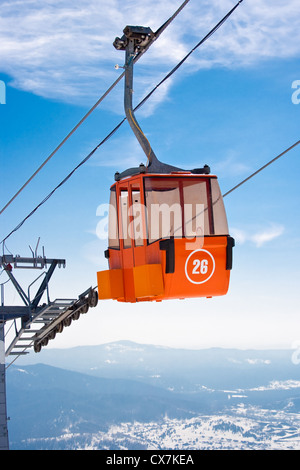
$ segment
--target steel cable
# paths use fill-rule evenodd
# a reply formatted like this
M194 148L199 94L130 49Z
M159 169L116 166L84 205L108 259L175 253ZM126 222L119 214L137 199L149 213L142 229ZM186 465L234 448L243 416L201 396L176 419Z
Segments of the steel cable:
M23 185L15 194L6 204L0 211L0 216L7 208L17 197L34 178L50 160L57 152L69 139L82 124L92 113L106 97L111 92L124 76L125 72L123 72L108 89L98 100L93 106L67 135L53 151L39 167ZM148 43L146 47L142 50L135 56L134 61L135 63L146 52L153 43L171 23L190 0L185 0L172 16L158 29L154 35L153 39Z

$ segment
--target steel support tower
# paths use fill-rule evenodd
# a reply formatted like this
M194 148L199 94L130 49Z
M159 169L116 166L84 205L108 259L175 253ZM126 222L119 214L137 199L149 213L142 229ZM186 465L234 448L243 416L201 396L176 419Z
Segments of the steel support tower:
M95 307L98 302L98 293L94 288L90 287L75 299L60 299L50 300L49 289L49 282L54 272L57 267L65 267L66 263L64 259L49 259L44 256L39 256L32 249L32 257L24 257L9 255L0 256L0 270L5 271L9 279L19 295L23 305L19 306L6 306L4 300L4 283L0 285L0 409L0 450L9 450L9 444L7 420L6 388L6 357L28 354L30 347L36 352L40 352L41 348L47 345L50 340L54 339L57 333L61 333L65 327L70 326L73 320L78 320L81 314L87 313L89 307ZM14 269L39 269L44 271L28 286L27 292L24 291L14 274ZM13 338L7 348L5 344L5 325L9 320L12 324ZM36 282L40 283L35 294L31 296L31 289Z
M8 436L7 419L6 393L5 374L5 360L4 331L4 327L5 323L0 320L0 450L8 450L9 446Z

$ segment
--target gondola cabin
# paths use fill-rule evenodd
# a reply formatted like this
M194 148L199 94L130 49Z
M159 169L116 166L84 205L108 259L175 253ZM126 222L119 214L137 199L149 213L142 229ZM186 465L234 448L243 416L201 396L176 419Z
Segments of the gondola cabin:
M124 105L127 120L147 157L147 166L141 165L136 168L131 168L115 175L116 182L110 187L109 233L108 248L105 253L110 269L97 273L99 299L115 299L122 302L132 302L219 296L227 293L232 263L232 249L235 241L229 236L225 210L222 197L216 176L211 174L208 166L188 171L160 162L155 155L149 142L136 120L132 105L133 83L133 64L135 59L153 39L153 33L150 28L137 26L126 26L122 38L116 38L114 42L115 49L126 51L125 64L125 82Z
M226 214L217 178L215 175L194 174L187 172L175 172L168 174L142 174L122 179L113 184L110 191L109 246L105 253L109 264L109 270L98 272L98 289L100 299L115 299L119 301L127 302L219 296L227 293L232 263L233 240L229 235Z

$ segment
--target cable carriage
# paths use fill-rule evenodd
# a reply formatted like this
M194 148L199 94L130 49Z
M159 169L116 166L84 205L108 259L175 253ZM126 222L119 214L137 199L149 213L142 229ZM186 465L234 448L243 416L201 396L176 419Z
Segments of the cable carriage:
M115 182L110 189L109 234L108 249L104 252L109 264L109 270L97 272L99 298L131 302L218 296L227 294L232 264L232 252L234 240L229 234L225 209L216 174L212 175L208 166L188 171L163 163L158 160L135 118L132 106L133 58L151 41L153 34L150 28L126 26L123 37L115 39L114 45L117 49L126 51L125 70L125 112L128 121L147 157L149 163L115 174Z

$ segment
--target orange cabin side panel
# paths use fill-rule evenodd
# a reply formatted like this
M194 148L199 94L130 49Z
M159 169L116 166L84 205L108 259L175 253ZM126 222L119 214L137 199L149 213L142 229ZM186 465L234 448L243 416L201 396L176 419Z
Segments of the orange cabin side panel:
M153 298L164 295L164 285L162 272L162 268L160 264L149 264L145 265L137 266L133 269L134 281L135 295L138 300Z
M113 269L102 273L111 273L111 275L98 273L98 284L105 283L105 294L98 294L100 298L114 298L120 301L131 302L150 300L157 300L202 297L208 297L225 295L229 289L230 271L226 269L226 258L227 236L207 237L192 242L186 239L174 239L174 251L175 259L174 272L166 273L166 252L160 249L159 241L147 246L147 263L133 266L128 259L128 267L121 269ZM104 289L99 287L99 293Z
M169 274L164 272L164 279L165 291L164 298L182 298L207 297L225 295L228 291L230 275L230 271L226 269L226 259L227 237L206 237L195 242L191 242L186 239L175 239L175 272Z
M101 271L97 273L98 293L99 299L103 300L106 299L124 299L123 271L122 269L116 269L112 270Z

